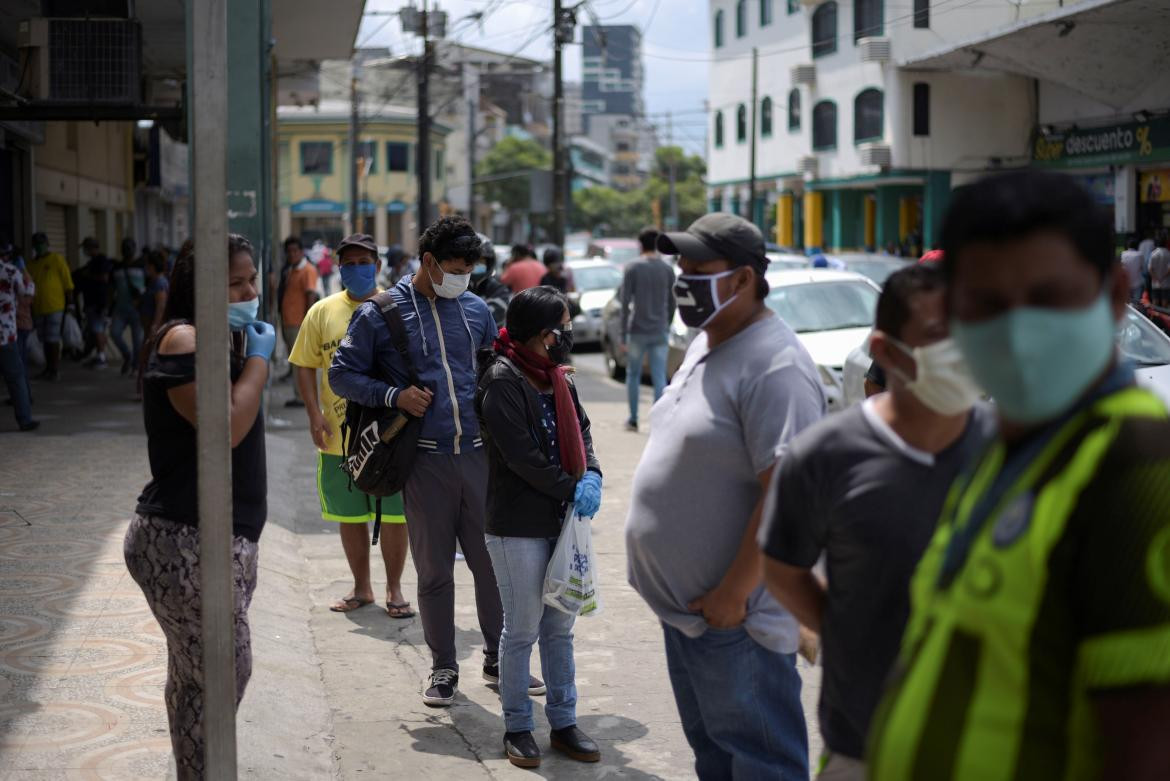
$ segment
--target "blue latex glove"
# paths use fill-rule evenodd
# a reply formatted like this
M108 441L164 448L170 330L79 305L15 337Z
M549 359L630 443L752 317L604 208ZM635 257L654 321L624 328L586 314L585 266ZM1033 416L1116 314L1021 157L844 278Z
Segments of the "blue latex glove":
M576 514L586 518L593 518L600 508L602 483L601 477L598 473L588 470L577 484L575 491L574 503Z
M246 335L246 358L259 357L267 361L271 358L276 342L276 333L274 328L271 324L261 321L254 321L245 326L244 330Z

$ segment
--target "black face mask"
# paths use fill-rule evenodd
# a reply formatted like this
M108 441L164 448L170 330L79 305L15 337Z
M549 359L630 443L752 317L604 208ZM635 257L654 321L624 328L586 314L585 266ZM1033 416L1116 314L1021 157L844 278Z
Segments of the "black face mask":
M717 289L717 280L736 273L734 269L725 272L707 275L681 275L673 288L680 317L686 326L693 328L702 328L712 320L732 299L721 301Z
M551 346L546 347L550 360L557 364L566 364L573 346L573 336L571 328L563 328L561 329L552 329L551 332L557 337L557 341Z

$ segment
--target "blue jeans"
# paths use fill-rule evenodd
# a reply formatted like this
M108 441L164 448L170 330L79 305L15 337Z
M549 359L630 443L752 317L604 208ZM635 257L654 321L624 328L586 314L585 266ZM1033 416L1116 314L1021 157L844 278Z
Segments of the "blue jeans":
M134 366L138 366L139 356L143 340L143 330L140 317L136 311L126 312L126 313L115 311L112 322L110 336L122 357L124 362ZM131 333L131 346L127 346L124 337L124 331L129 326Z
M11 399L13 403L16 419L19 425L24 426L31 422L31 406L24 362L21 357L19 344L15 341L9 344L0 345L0 372L3 376Z
M695 770L701 781L733 779L737 781L809 779L807 732L800 696L801 680L796 669L795 655L777 654L758 644L743 627L727 630L710 629L694 640L673 627L663 624L668 671L685 734L695 756Z
M532 646L539 640L541 665L547 688L545 711L550 726L554 730L576 725L576 694L572 628L576 617L546 605L542 601L545 573L557 540L553 538L500 537L488 534L486 538L487 549L492 561L503 607L504 620L499 652L500 682L499 688L507 732L522 732L534 730L531 699L528 694Z
M662 396L666 385L666 376L668 353L668 338L667 334L655 335L630 334L627 339L627 373L626 380L631 423L637 423L643 359L648 355L650 372L656 401Z

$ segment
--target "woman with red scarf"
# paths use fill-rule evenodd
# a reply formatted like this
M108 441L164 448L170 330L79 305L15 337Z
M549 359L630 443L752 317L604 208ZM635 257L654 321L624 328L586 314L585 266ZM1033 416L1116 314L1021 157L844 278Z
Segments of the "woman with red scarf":
M576 692L572 640L573 616L542 604L544 577L570 503L583 518L595 516L601 501L601 473L592 445L589 420L581 405L566 364L573 342L567 298L556 289L542 286L525 290L510 301L505 324L491 354L481 357L482 372L476 399L489 452L487 543L505 611L499 658L499 686L505 721L504 750L512 764L522 767L539 767L542 753L532 734L534 726L529 689L529 662L533 645L539 640L542 671L547 685L546 713L551 729L551 747L584 763L600 761L598 746L576 726Z

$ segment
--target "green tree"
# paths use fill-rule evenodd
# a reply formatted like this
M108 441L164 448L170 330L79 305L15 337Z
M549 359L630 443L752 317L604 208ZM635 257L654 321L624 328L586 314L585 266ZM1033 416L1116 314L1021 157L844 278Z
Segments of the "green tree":
M575 226L597 231L601 230L612 235L633 235L643 226L654 222L652 204L657 200L663 220L669 215L669 179L671 162L675 167L676 195L679 213L679 227L684 228L707 211L705 179L706 167L702 158L696 155L687 155L680 146L659 147L648 181L641 187L625 193L605 187L591 187L575 192L573 199L573 218Z
M607 187L595 186L573 192L573 220L575 226L614 235L627 235L635 233L644 224L650 220L650 207L643 191L639 189L626 193Z
M530 206L530 178L527 174L533 171L550 169L552 162L550 153L534 140L508 137L496 144L477 166L477 176L487 179L480 186L480 192L486 200L498 202L506 209L516 212L527 212Z

